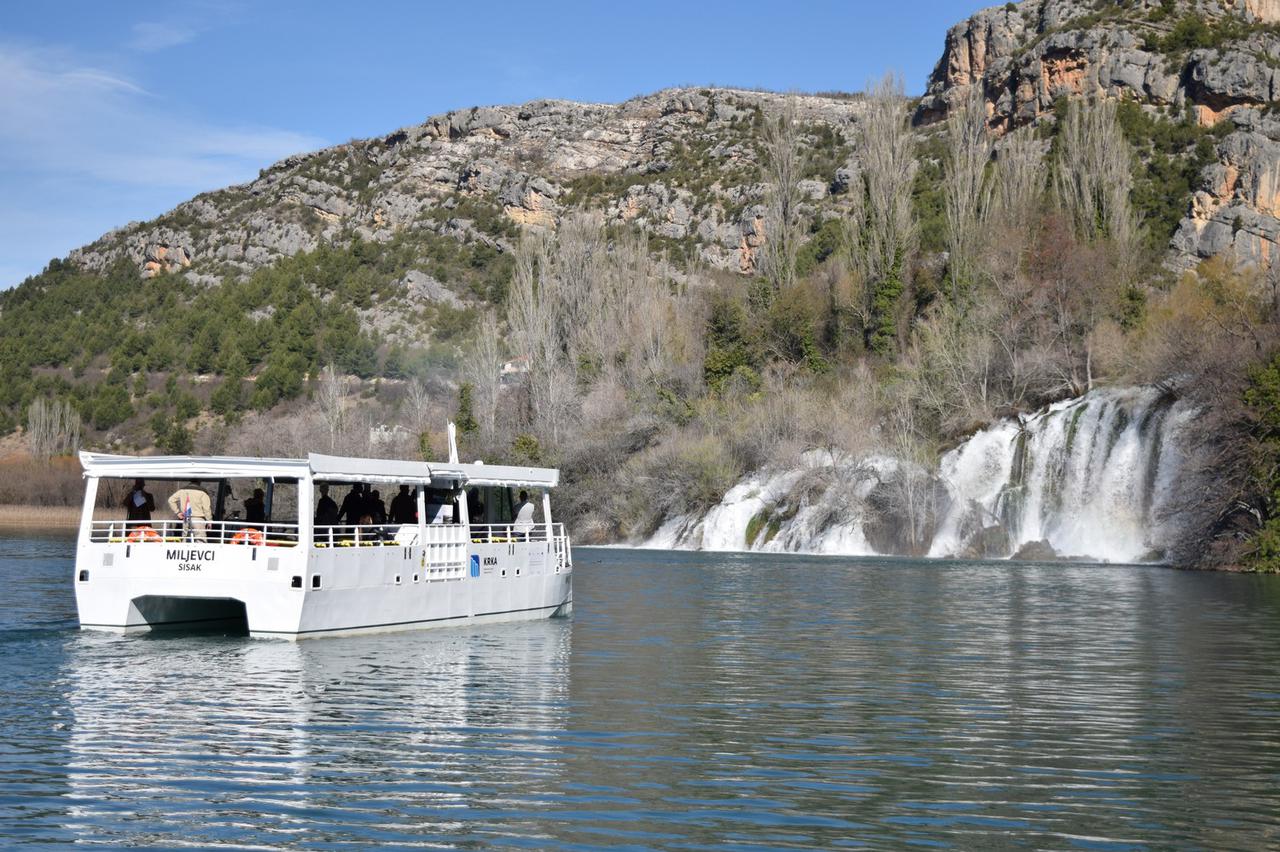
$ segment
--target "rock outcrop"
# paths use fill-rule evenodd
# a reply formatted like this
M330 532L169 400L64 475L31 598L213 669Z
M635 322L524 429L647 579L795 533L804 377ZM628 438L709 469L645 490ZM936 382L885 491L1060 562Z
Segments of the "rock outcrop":
M1238 0L1226 4L1212 0L1103 0L1025 0L981 11L948 31L943 53L914 118L919 126L939 121L975 85L982 87L992 128L1003 133L1044 119L1062 97L1129 99L1168 116L1190 115L1204 127L1230 121L1232 130L1218 143L1218 163L1208 166L1170 247L1173 266L1188 267L1201 259L1230 251L1243 262L1266 262L1272 257L1280 224L1276 216L1275 180L1280 164L1280 126L1266 116L1280 95L1280 30L1273 26L1280 18L1280 0Z

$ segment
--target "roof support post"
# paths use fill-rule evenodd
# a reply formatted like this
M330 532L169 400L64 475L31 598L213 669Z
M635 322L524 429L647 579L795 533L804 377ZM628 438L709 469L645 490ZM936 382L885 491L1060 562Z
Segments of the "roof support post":
M79 530L78 545L81 549L90 543L96 497L98 491L99 479L95 476L88 476L86 480L86 486L82 509L81 521ZM122 529L128 525L122 524ZM120 537L125 536L127 532Z
M553 541L553 529L549 491L542 489L542 499L546 536L547 543Z
M310 548L313 542L314 508L314 480L309 476L298 478L297 491L297 501L299 541L299 546Z
M426 518L425 487L422 483L416 484L416 497L418 532L418 539L419 545L424 549L424 557L429 551L426 539Z

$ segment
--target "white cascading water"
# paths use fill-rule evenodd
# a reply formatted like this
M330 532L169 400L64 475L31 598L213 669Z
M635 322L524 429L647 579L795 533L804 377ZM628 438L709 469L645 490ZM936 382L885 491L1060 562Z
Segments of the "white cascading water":
M1013 556L1031 545L1037 553L1119 562L1151 561L1160 559L1169 499L1184 456L1181 432L1195 411L1152 388L1098 390L1017 420L1003 420L982 430L941 458L937 479L937 503L929 557L973 556L980 535L985 556ZM872 512L867 499L878 486L893 479L900 467L893 459L879 457L853 462L812 451L797 469L752 475L737 485L705 515L670 518L645 545L655 547L719 550L755 550L862 555L875 554L863 524Z

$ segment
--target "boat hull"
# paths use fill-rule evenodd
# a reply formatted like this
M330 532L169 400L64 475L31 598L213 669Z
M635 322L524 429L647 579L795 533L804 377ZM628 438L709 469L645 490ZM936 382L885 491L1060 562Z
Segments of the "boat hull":
M139 542L82 543L78 549L75 587L80 622L83 629L128 633L160 629L212 627L239 617L250 636L291 640L568 616L572 609L572 561L566 541L467 541L464 530L456 527L447 538L436 537L425 546L370 545L281 547L199 543Z

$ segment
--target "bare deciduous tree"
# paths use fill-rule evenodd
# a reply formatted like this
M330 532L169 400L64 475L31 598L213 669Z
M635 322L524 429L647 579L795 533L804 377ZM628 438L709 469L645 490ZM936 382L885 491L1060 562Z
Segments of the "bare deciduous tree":
M762 268L775 293L787 289L794 283L796 258L803 230L799 212L800 197L798 184L802 169L796 97L788 98L776 120L768 120L765 125L764 138L765 170L769 188L766 200L765 241L762 251Z
M900 533L910 555L923 555L929 543L935 508L935 488L932 474L936 463L936 455L925 438L916 418L916 409L907 393L898 393L891 402L887 422L887 435L891 456L899 462L890 481L891 506L900 524Z
M329 434L329 448L331 453L336 449L339 437L346 427L350 402L346 377L338 374L332 362L324 368L320 375L316 395L316 401L320 415Z
M855 202L854 215L861 217L851 225L851 251L855 261L854 267L863 273L866 283L863 292L866 303L868 343L877 351L887 351L895 334L896 312L903 293L906 263L914 249L917 232L911 201L911 191L917 165L901 81L890 74L869 92L867 109L857 128L861 186L852 186L850 192L864 194L860 202Z
M1043 144L1029 131L1013 131L1005 137L996 154L996 179L997 201L995 206L1004 224L1025 227L1040 204L1045 185L1045 176Z
M441 416L433 407L433 402L425 382L421 379L416 377L408 383L403 402L404 410L403 415L416 449L423 458L427 458L430 431L434 421Z
M501 390L501 374L503 363L502 340L496 317L491 313L487 313L481 322L464 364L463 372L465 381L471 385L474 414L480 427L481 439L487 444L495 438L498 403Z
M604 308L603 291L599 284L599 278L606 259L607 243L604 236L602 215L593 211L574 211L564 217L554 238L554 251L540 267L542 296L553 309L552 317L555 334L570 364L576 364L581 357L592 357L585 345L586 331Z
M34 399L28 408L26 437L30 454L37 460L46 461L53 456L74 453L79 450L81 438L81 419L79 413L65 400L47 400L43 397Z
M1133 154L1118 122L1116 104L1110 100L1089 106L1071 102L1062 130L1057 172L1057 191L1064 208L1068 211L1079 233L1090 240L1103 236L1109 237L1115 246L1117 270L1123 283L1131 283L1137 268L1136 257L1140 241L1140 225L1130 199L1133 180Z
M525 233L515 252L515 267L508 305L508 321L518 346L529 363L528 385L531 425L555 444L559 443L562 429L567 420L573 400L574 373L569 350L575 349L582 317L589 315L581 306L581 292L566 285L560 278L553 259L551 239L545 236ZM587 288L591 280L585 269L574 282ZM565 319L569 314L575 318L572 322ZM570 271L571 279L579 273Z
M960 305L972 288L976 256L988 213L990 190L986 180L986 168L990 158L991 142L987 126L986 102L980 85L973 85L957 109L952 112L947 125L948 148L944 194L948 227L947 236L952 301Z

